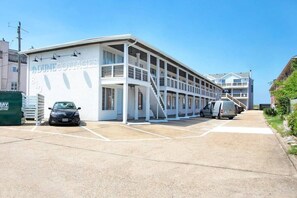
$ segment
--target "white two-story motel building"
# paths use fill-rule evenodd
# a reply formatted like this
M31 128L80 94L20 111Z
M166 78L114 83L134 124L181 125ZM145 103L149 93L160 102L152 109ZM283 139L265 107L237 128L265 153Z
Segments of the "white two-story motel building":
M98 121L103 120L122 120L125 124L129 120L145 119L146 121L176 119L198 115L201 108L209 101L219 99L223 89L189 67L159 50L131 35L119 35L103 37L72 42L53 46L29 50L21 53L28 55L27 86L27 94L32 95L41 94L45 96L45 116L49 117L49 111L46 107L51 107L55 101L73 101L77 106L82 108L80 114L82 120Z

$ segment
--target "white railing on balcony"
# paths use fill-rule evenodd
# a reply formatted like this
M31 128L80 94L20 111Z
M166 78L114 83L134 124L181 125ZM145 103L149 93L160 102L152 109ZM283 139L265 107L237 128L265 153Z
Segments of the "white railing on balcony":
M102 65L101 68L101 76L102 78L117 77L123 77L123 64L110 64L106 65Z
M101 68L101 77L104 78L123 77L124 75L124 66L121 62L121 64L112 64L102 65ZM148 71L145 69L129 64L128 67L128 77L136 80L147 81L148 81Z
M248 97L248 94L246 93L232 93L234 94L229 94L230 96L240 98L244 98ZM228 97L226 96L227 94L226 93L222 93L222 97Z
M213 90L205 89L204 87L200 88L200 86L196 84L197 85L192 84L188 84L185 82L169 77L166 78L167 87L175 89L178 89L183 91L190 92L196 94L200 94L205 96L214 97L216 96ZM160 86L165 86L165 77L163 76L161 76L159 82L160 80Z
M247 87L248 85L248 83L218 83L219 86L224 87Z
M167 86L169 86L169 87L177 89L177 83L178 83L176 79L167 77Z
M128 77L136 80L147 81L148 81L148 71L145 69L129 64L128 65Z

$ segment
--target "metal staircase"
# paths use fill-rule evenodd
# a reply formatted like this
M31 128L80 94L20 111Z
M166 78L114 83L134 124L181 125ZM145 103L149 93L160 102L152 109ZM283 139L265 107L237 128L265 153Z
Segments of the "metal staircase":
M231 96L230 94L226 93L226 95L227 99L228 99L236 104L237 106L242 107L243 107L244 110L247 110L247 106L243 103L241 102L237 99Z
M165 103L163 99L158 92L157 86L151 74L150 76L150 82L151 86L150 97L150 102L151 100L150 108L152 111L156 119L158 119L162 118L164 121L164 117L166 120L167 116L165 110Z

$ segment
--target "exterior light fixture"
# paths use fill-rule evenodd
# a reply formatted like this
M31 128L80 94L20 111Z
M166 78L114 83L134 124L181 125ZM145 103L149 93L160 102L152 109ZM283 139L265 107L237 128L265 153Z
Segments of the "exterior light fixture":
M42 61L42 58L38 58L36 55L33 61L33 62L37 62Z
M37 57L35 57L33 61L34 62L39 62L37 59Z
M53 54L53 57L52 55L51 60L57 60L57 57L61 57L59 55Z
M81 53L75 50L71 56L74 57L79 57L77 56L82 54Z

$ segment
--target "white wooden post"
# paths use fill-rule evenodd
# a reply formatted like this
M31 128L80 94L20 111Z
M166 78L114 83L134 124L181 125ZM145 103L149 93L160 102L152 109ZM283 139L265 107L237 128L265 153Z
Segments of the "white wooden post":
M176 92L176 100L175 103L176 101L175 107L176 105L176 118L180 117L179 116L179 94L180 93Z
M138 95L139 89L138 91L138 86L135 86L135 98L134 113L134 119L137 120L138 120Z
M186 108L185 115L187 118L188 114L188 104L189 106L188 101L189 103L188 98L188 91L189 93L188 87L189 89L188 84L188 74L186 71Z
M123 93L123 123L125 124L127 123L128 115L128 45L126 42L124 45L124 76Z
M157 92L157 99L159 102L160 98L159 100L160 96L160 60L157 56L156 74L156 78ZM159 119L159 108L157 103L157 119Z
M165 113L167 116L167 75L168 77L167 72L167 63L165 60L164 65L164 84L165 88L164 93L164 103L165 103L164 105Z
M151 87L150 82L148 86L147 88L146 86L146 98L145 96L146 104L146 119L144 120L149 121L150 119L150 89L151 89L150 85ZM150 81L150 55L148 52L147 54L147 65L148 77L148 81L149 83Z
M192 100L193 98L192 105L192 114L194 117L196 109L195 106L196 102L195 95L193 95L193 96Z

